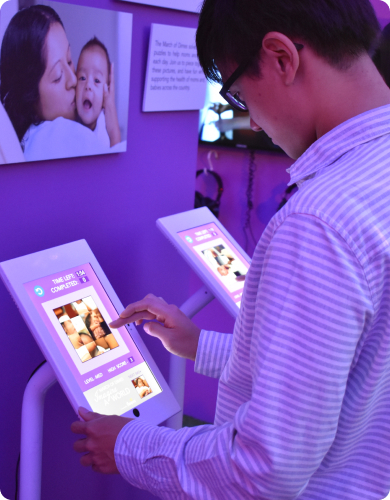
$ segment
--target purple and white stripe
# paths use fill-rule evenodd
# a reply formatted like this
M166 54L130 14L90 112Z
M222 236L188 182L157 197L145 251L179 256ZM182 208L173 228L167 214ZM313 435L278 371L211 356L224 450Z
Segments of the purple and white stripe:
M259 241L246 282L241 308L233 336L203 330L197 354L196 370L206 375L220 378L215 424L176 431L138 422L127 425L118 437L115 454L120 473L131 483L165 499L261 499L276 500L383 499L390 489L390 252L390 106L384 106L351 119L319 139L290 169L291 182L300 182L300 189L283 209L274 216Z

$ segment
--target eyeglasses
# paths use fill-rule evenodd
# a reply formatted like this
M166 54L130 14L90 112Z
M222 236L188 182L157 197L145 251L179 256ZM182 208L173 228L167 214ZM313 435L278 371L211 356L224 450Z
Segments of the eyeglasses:
M233 84L245 71L253 60L253 56L247 59L241 64L238 67L229 78L223 86L219 94L235 109L239 111L248 111L248 108L245 102L239 96L238 92L234 94L230 93L230 89ZM294 43L295 46L298 52L303 49L304 45L298 43Z

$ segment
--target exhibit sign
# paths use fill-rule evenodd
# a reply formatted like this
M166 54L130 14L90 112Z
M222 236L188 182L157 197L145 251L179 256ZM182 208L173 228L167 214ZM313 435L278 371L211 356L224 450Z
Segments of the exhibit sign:
M164 111L201 110L204 106L207 82L198 60L195 41L196 29L158 24L152 24L150 38L143 106L143 112Z
M123 0L126 1L130 1L133 3L135 3L160 7L191 12L199 13L201 6L203 2L202 0Z
M14 144L18 154L1 155L0 163L13 163L20 157L26 161L34 161L125 152L127 147L128 109L130 86L130 70L132 27L132 14L44 0L41 5L34 5L19 11L17 0L10 0L2 6L0 21L0 38L2 61L0 72L0 96L3 109L0 115L0 125L4 132L0 140L0 151L6 150L3 142L7 136L15 136ZM48 17L53 20L49 29L42 27L41 37L34 31L33 26L47 26L36 21ZM21 23L32 28L23 31L23 37L19 35ZM32 71L38 67L43 76L37 77L38 71ZM42 38L45 44L40 44Z

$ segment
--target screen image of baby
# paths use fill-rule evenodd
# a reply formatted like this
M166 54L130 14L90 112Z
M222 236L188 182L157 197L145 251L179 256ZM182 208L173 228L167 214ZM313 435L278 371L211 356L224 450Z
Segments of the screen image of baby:
M148 395L152 393L152 391L148 383L145 378L146 377L140 376L133 380L132 381L132 382L141 399Z
M105 46L98 38L94 37L85 44L81 51L78 62L76 73L77 77L76 96L76 105L78 120L84 125L92 130L105 146L113 146L121 141L118 119L115 104L115 95L113 69L108 52Z

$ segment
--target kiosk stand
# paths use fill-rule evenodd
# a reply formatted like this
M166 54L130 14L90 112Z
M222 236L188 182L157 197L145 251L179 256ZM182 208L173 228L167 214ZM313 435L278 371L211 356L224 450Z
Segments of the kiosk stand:
M49 364L45 363L34 375L27 384L24 394L22 408L21 435L21 453L19 487L19 500L41 500L42 447L44 402L47 390L57 381L54 372ZM169 378L169 385L181 408L183 408L184 396L186 359L171 355ZM204 285L180 307L181 311L191 318L215 298ZM182 428L183 411L167 420L167 426L175 429Z
M170 360L169 381L169 385L180 407L183 408L184 402L185 379L186 365L186 359L171 354ZM187 317L191 318L197 314L202 309L214 299L214 297L204 285L179 308ZM167 426L176 430L182 427L183 417L183 411L181 411L167 420Z
M40 500L41 496L42 451L43 425L44 402L47 390L57 381L54 372L49 364L45 363L34 375L28 383L24 393L22 408L21 431L20 469L19 490L19 500Z

